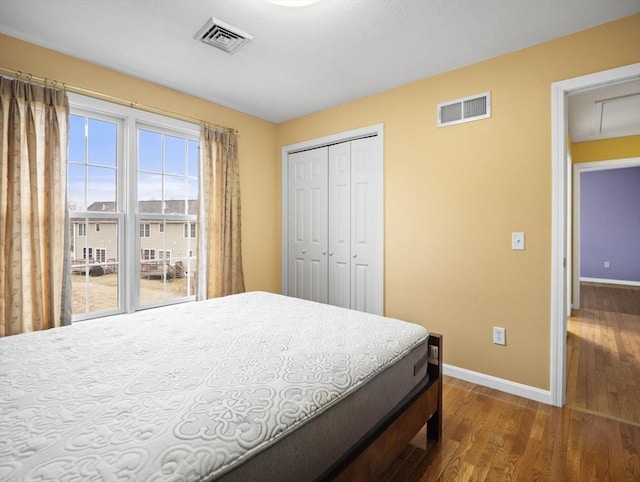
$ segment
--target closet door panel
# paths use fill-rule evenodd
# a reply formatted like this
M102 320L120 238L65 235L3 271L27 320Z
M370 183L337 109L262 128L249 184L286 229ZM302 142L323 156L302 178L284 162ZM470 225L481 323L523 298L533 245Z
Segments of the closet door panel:
M351 308L351 270L350 266L351 234L351 161L350 142L329 146L329 224L328 238L329 253L328 261L329 279L329 304L347 308Z
M288 188L290 193L288 211L288 293L292 296L325 303L328 299L327 286L328 273L327 266L327 227L328 205L327 190L328 174L327 147L290 154L288 158Z
M382 291L383 235L383 175L381 151L376 144L380 141L376 136L351 141L351 298L351 308L382 315L383 307Z

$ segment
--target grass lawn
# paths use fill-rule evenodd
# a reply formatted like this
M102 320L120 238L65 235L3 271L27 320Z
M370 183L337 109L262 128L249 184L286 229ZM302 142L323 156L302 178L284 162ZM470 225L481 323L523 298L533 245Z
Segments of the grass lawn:
M117 273L113 273L100 276L93 276L87 277L83 274L72 274L72 291L73 299L72 306L73 314L83 314L89 312L108 310L117 308L118 304ZM140 278L140 300L142 304L157 302L179 298L187 296L187 278L172 279L165 282L157 278L148 279ZM193 294L195 287L195 280L191 279L191 293ZM89 303L88 310L86 304L88 290Z

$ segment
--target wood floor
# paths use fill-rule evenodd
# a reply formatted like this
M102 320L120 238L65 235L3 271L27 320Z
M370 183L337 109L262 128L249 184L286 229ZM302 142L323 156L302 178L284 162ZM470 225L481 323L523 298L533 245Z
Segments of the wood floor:
M445 376L443 395L444 415L442 440L426 451L424 430L419 433L380 480L387 481L557 481L561 482L604 481L640 481L640 427L566 407L562 408L554 407Z
M640 288L609 285L581 284L581 309L568 321L567 352L567 405L578 410L591 411L600 415L627 421L640 426Z
M581 311L569 320L568 347L567 397L568 405L561 409L448 377L444 378L443 401L443 439L426 451L424 430L418 434L380 480L387 482L422 481L556 481L560 482L607 481L615 482L632 481L640 482L640 289L584 284L581 288Z

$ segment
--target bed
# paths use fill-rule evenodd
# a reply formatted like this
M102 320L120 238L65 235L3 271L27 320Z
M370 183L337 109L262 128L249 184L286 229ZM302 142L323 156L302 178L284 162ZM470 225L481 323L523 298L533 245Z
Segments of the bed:
M428 439L438 442L442 428L442 338L412 323L263 292L252 292L200 302L183 304L78 323L68 327L0 339L0 480L111 481L227 481L376 480L426 422Z

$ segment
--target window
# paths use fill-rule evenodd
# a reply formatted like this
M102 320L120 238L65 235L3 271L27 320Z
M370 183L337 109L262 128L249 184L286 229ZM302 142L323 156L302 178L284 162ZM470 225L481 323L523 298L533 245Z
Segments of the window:
M144 261L152 261L156 259L156 250L154 249L150 249L146 248L141 250L141 260Z
M140 237L143 238L149 238L151 229L150 227L150 223L141 223L140 226Z
M197 228L195 223L185 223L184 226L183 237L186 238L195 238L196 236L196 230Z
M102 248L95 248L95 262L100 263L105 263L106 261L106 249Z
M68 156L68 202L70 218L73 321L195 299L196 259L188 255L195 249L195 241L184 237L184 223L197 225L198 177L199 165L199 126L192 124L69 93L70 106ZM120 265L127 259L128 266Z

